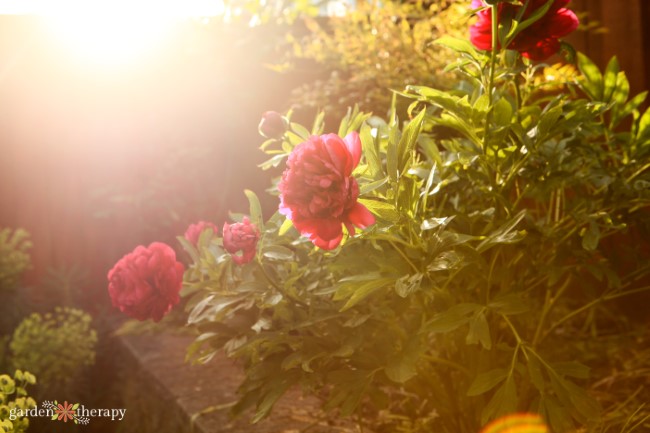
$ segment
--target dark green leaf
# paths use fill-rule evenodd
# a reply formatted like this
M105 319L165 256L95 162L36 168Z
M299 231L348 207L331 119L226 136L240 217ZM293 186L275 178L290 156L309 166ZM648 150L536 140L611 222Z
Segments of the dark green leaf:
M506 379L508 375L507 369L502 368L498 368L480 374L475 378L467 392L467 396L475 396L480 395L490 390Z

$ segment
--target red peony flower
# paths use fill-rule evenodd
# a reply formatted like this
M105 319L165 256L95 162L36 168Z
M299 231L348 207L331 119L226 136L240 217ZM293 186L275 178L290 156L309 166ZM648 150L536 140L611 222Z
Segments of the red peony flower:
M231 255L234 262L240 265L250 262L254 258L256 251L256 246L260 236L259 230L255 224L251 223L247 217L243 217L243 222L231 224L224 223L223 232L223 243L224 247ZM241 251L241 255L237 254Z
M260 134L267 138L279 138L283 136L287 129L288 123L287 121L281 114L274 111L266 111L263 115L258 127Z
M212 222L199 221L199 222L189 225L185 232L184 237L190 242L195 245L197 245L200 236L203 231L209 228L212 229L214 235L218 234L218 228Z
M350 235L354 235L354 226L364 228L374 223L375 219L365 206L357 202L359 188L356 179L351 175L354 168L358 165L361 155L361 143L358 133L352 131L343 139L334 134L312 136L305 142L297 146L288 158L287 166L278 187L281 194L280 213L289 218L300 233L309 237L314 244L322 249L331 250L339 245L343 237L342 224L346 226Z
M530 26L524 29L517 35L507 48L518 51L525 57L535 60L544 60L560 50L560 38L565 36L577 29L579 21L574 12L566 8L570 0L555 0L544 16ZM492 22L490 8L478 12L478 21L470 27L470 40L476 48L483 50L492 50ZM523 6L519 6L507 3L498 3L498 16L515 17ZM523 14L522 20L526 19L535 11L544 6L547 0L529 0L528 6ZM474 9L486 6L482 0L473 0L471 5Z
M160 321L180 299L179 294L182 284L184 266L176 260L175 252L170 246L159 242L154 242L147 247L139 246L132 252L121 258L108 273L109 284L108 289L113 305L129 316L141 320L151 318L156 322Z

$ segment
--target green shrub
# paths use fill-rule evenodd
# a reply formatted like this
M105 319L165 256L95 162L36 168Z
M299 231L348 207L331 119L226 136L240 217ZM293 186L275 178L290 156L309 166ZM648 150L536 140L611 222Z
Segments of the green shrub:
M23 413L27 410L36 407L36 403L33 398L29 397L26 390L27 385L35 385L36 379L31 373L24 371L16 370L13 378L6 374L0 375L0 431L7 433L21 433L26 431L29 425L29 418L22 416L17 416L18 412Z
M77 309L56 307L54 313L47 313L43 315L34 313L23 320L15 330L10 343L11 361L14 366L23 368L34 372L43 384L50 386L69 383L82 367L92 365L95 360L95 347L97 340L96 331L91 328L91 317L86 313Z
M12 289L17 285L22 274L31 267L30 255L27 251L33 246L29 238L29 233L23 229L12 230L8 228L5 228L0 231L0 290Z

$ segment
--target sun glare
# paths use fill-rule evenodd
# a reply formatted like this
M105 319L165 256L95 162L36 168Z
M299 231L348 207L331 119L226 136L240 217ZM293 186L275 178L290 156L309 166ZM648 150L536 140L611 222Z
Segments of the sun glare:
M114 66L132 62L159 46L179 21L187 18L213 16L220 13L220 2L203 0L199 1L181 0L174 2L142 0L102 1L87 1L71 1L57 4L38 13L44 16L55 37L76 55L80 55L86 61L105 66Z

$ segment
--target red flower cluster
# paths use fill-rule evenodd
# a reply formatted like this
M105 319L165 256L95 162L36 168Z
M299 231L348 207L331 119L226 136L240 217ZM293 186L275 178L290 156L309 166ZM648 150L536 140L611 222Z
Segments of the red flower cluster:
M298 231L309 238L317 246L323 249L330 250L338 246L343 238L342 223L346 226L352 236L355 231L354 226L364 228L374 223L375 219L365 206L357 202L359 191L358 183L352 175L352 171L359 163L361 155L361 143L358 133L352 131L343 139L333 133L319 136L313 136L296 147L288 158L287 167L278 186L281 195L280 212L291 220Z
M535 60L544 60L560 50L560 38L565 36L577 29L579 21L574 12L566 8L570 0L555 0L545 15L530 26L522 30L514 39L507 48L518 51L525 57ZM478 12L478 21L470 27L470 40L476 48L483 50L492 50L492 23L491 12L488 8ZM504 16L513 17L517 15L522 7L507 3L499 3L497 7L499 19ZM529 0L521 20L527 19L537 10L546 4L548 0ZM484 0L472 0L472 8L476 9L485 6Z
M209 228L212 229L214 235L217 235L219 229L211 222L200 221L196 223L189 225L185 232L184 237L190 242L195 245L197 245L200 236L203 231Z
M113 305L129 316L141 320L152 319L156 322L160 321L180 299L179 294L182 284L184 266L176 260L175 252L171 247L163 243L155 242L146 247L140 245L132 252L121 258L108 273L109 285L108 289Z
M234 262L240 265L250 262L254 258L256 251L256 246L260 236L259 230L255 224L251 223L247 217L244 217L242 222L232 224L224 223L223 230L223 246L231 255Z

